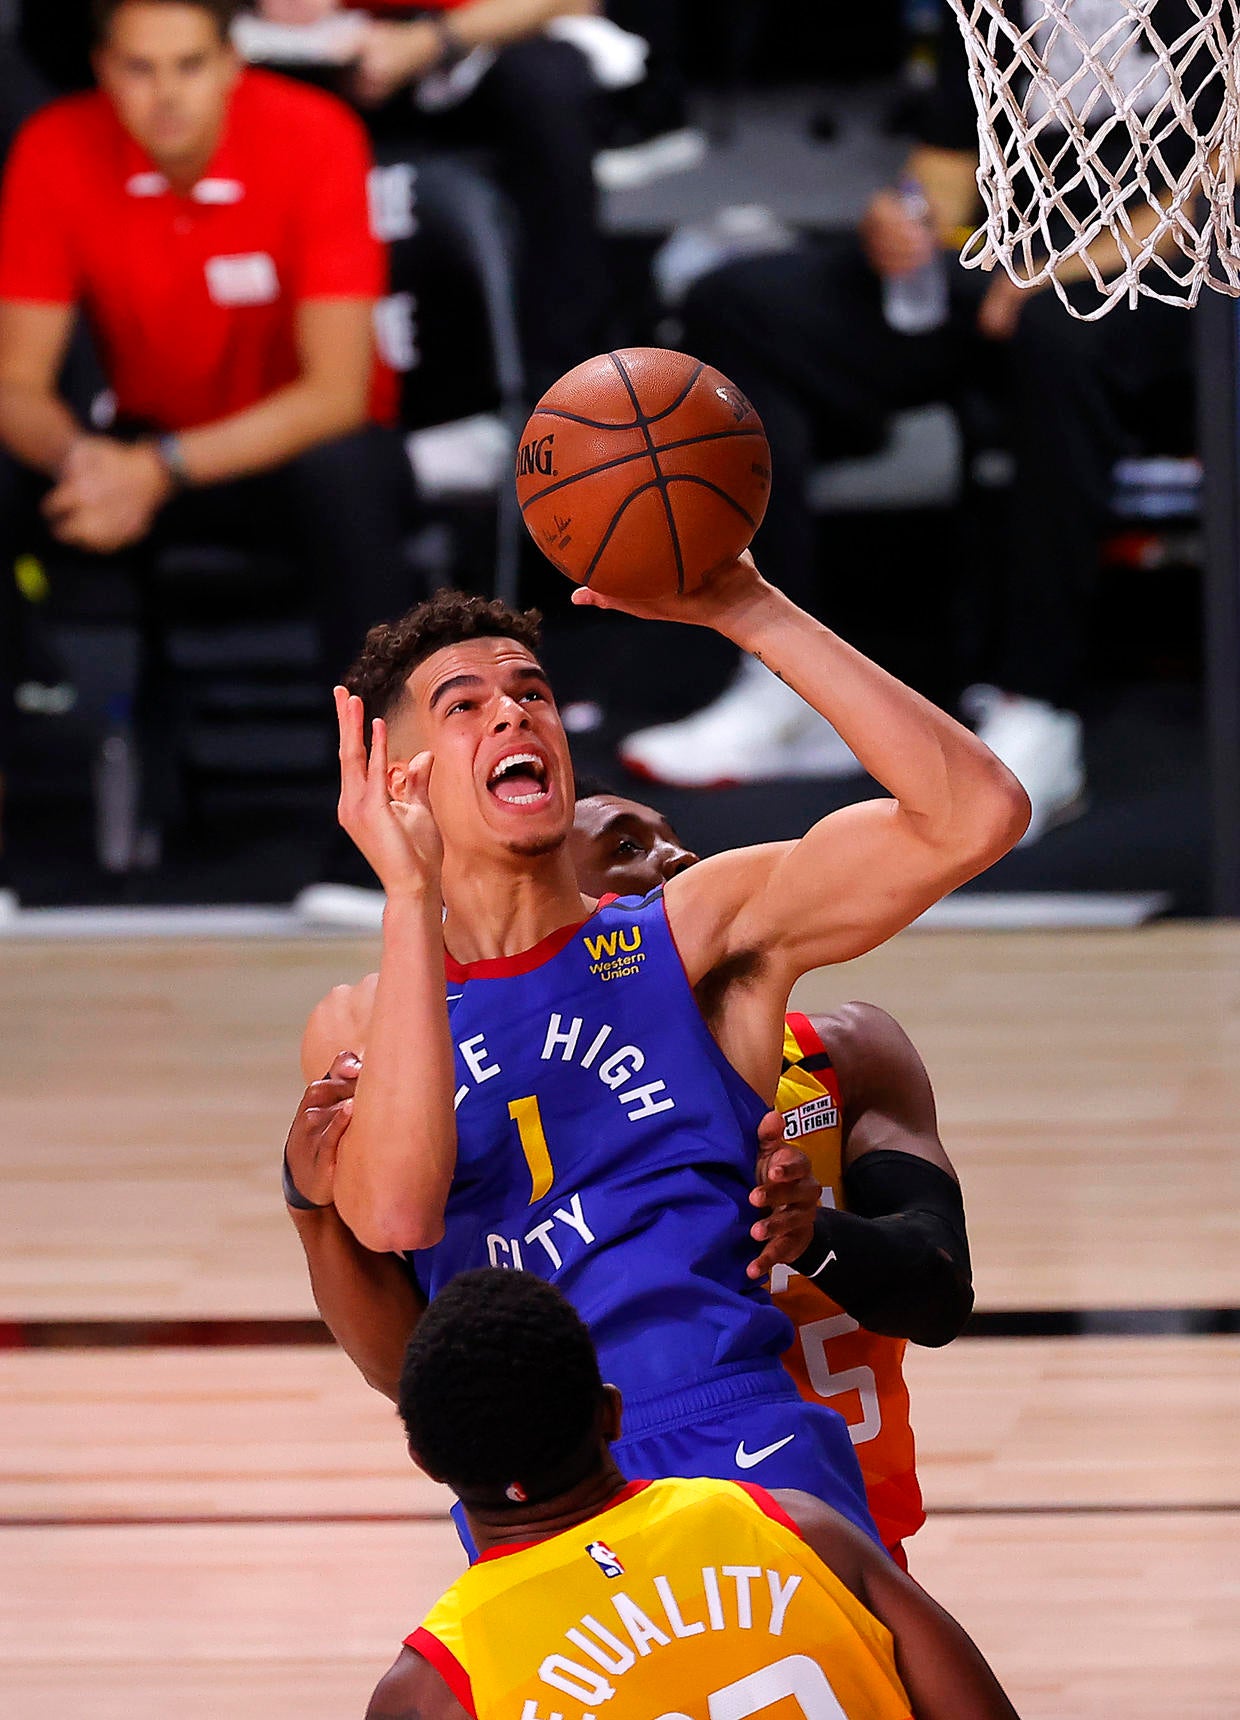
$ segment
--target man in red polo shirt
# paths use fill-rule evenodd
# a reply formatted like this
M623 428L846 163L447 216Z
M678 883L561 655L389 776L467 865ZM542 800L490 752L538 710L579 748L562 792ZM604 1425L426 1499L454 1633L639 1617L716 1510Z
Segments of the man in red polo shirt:
M37 113L18 136L4 176L0 232L0 567L11 567L38 500L45 528L62 545L99 556L171 539L285 545L300 555L315 593L329 677L348 661L372 622L404 609L411 597L400 551L414 497L410 470L397 434L377 424L386 373L376 373L371 312L385 285L385 258L367 219L368 144L359 121L335 98L270 74L242 70L228 38L237 0L96 0L98 91L66 98ZM57 392L59 373L79 307L89 320L118 411L115 435L87 429ZM11 717L11 696L0 686L0 732ZM11 579L0 579L1 603L12 605Z

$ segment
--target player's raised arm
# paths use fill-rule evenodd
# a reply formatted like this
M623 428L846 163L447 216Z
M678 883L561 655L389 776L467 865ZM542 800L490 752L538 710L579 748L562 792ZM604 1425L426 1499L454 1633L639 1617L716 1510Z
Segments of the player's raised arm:
M898 1673L911 1702L913 1720L1019 1720L1015 1710L980 1651L956 1620L895 1564L894 1560L836 1512L808 1494L781 1490L775 1496L791 1515L809 1546L875 1617L891 1632Z
M938 899L994 862L1016 842L1028 823L1028 799L1013 776L973 734L802 611L763 580L747 554L687 596L624 604L585 589L574 593L575 602L712 627L766 664L833 724L868 771L891 796L843 808L818 822L798 843L774 844L717 856L675 878L667 889L668 910L693 982L732 958L760 949L781 984L819 965L855 958L904 927Z
M364 1247L379 1254L432 1246L443 1234L443 1212L456 1161L453 1054L445 1000L440 871L443 847L425 794L431 755L417 756L400 775L400 794L394 799L389 779L385 723L374 720L369 758L364 740L362 700L337 688L341 773L340 821L374 868L386 893L382 958L364 1030L365 1059L354 1100L353 1116L338 1148L334 1190L338 1214ZM313 1079L341 1049L360 1047L355 1033L343 1044L332 1040L341 1031L328 998L312 1016L303 1045L303 1065Z

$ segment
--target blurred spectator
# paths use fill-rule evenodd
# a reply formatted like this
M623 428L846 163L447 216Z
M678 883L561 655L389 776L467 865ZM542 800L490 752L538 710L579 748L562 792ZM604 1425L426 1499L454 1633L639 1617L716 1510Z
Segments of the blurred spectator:
M806 479L816 459L862 455L879 448L893 413L916 404L958 398L962 382L982 374L1002 399L1014 465L1009 528L993 548L993 577L998 589L997 644L987 686L970 689L964 700L984 739L1018 776L1034 804L1027 842L1080 807L1085 781L1079 702L1091 597L1126 410L1135 394L1189 370L1189 325L1182 313L1145 299L1139 317L1120 311L1095 324L1074 320L1051 291L1024 292L1003 275L965 272L954 255L976 219L977 132L961 34L949 24L938 77L899 187L878 193L855 234L805 243L790 253L731 262L698 280L685 305L685 346L735 379L761 412L771 441L776 482L755 553L764 572L803 606L830 618L830 581L851 579L851 569L815 566L814 524L806 502ZM845 776L859 767L831 730L756 662L746 661L720 700L686 719L631 735L620 746L625 763L654 780L695 785L796 775ZM933 289L935 269L943 270L938 309L910 307L923 332L902 332L892 283ZM1112 126L1103 146L1122 147L1123 129ZM1069 265L1060 275L1078 282L1085 269Z
M524 340L534 394L603 344L608 292L593 170L597 92L587 61L575 45L543 33L549 20L595 10L590 0L428 0L419 8L384 0L257 0L257 14L272 23L314 24L341 10L363 11L368 17L357 48L352 90L375 136L423 145L494 149L496 174L516 209L521 235L521 302Z
M325 673L330 678L350 660L370 624L411 601L401 548L415 493L398 434L372 421L392 379L375 365L370 319L385 282L385 260L366 220L368 149L361 125L335 98L265 73L242 71L229 43L232 0L99 0L98 91L59 99L21 130L5 172L0 219L0 598L8 613L0 617L0 750L11 744L15 602L10 571L19 548L100 556L129 552L124 566L140 576L146 555L170 540L240 545L281 543L302 558L320 622ZM59 374L79 306L89 319L118 415L109 434L88 428L57 390Z

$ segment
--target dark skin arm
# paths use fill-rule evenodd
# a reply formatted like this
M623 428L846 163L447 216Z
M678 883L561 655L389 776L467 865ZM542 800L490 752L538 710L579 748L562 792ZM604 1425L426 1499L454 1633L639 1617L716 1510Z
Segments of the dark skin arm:
M396 1256L366 1250L344 1223L331 1203L337 1146L352 1115L352 1097L361 1063L352 1053L340 1053L325 1078L306 1088L288 1137L285 1151L295 1187L321 1208L315 1212L287 1208L305 1253L316 1306L335 1338L371 1387L395 1403L404 1353L424 1304Z
M867 1152L893 1149L930 1161L958 1182L959 1178L939 1138L934 1096L924 1062L905 1032L893 1018L875 1005L851 1001L828 1015L810 1018L825 1046L838 1076L843 1105L843 1167L845 1171Z
M400 1654L376 1687L367 1709L366 1720L468 1720L467 1712L451 1691L442 1677L429 1663L407 1646L402 1646Z
M332 1202L337 1147L352 1117L352 1100L362 1062L352 1051L337 1054L326 1077L306 1087L284 1147L295 1187L321 1210L287 1209L305 1253L316 1306L335 1338L372 1388L395 1402L405 1350L424 1305L396 1255L364 1249L340 1217ZM751 1204L767 1209L750 1232L764 1247L748 1271L752 1279L764 1278L776 1263L791 1263L809 1244L820 1188L801 1149L782 1143L776 1130L760 1155Z
M914 1720L1018 1720L1015 1710L976 1645L958 1623L864 1534L819 1500L802 1492L781 1490L774 1495L797 1523L808 1545L858 1599L891 1632L898 1671L911 1702Z

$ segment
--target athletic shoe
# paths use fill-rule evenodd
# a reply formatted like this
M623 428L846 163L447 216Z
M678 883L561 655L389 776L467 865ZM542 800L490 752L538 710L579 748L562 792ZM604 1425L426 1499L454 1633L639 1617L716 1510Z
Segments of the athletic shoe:
M660 178L694 169L702 163L708 151L708 143L705 133L696 127L684 126L630 143L600 149L594 156L593 167L595 182L602 191L612 192L641 188Z
M16 892L7 888L0 888L0 929L17 921L20 913L20 903Z
M636 732L619 743L619 759L632 774L667 785L689 787L720 787L737 783L792 778L841 778L862 773L862 766L832 726L756 659L745 657L730 685L711 705L679 721Z
M504 482L511 482L511 469L514 450L512 433L495 414L480 414L408 433L405 445L420 498L425 501L459 500L494 494Z
M297 896L292 905L292 912L307 925L348 929L365 932L381 931L386 897L382 891L343 883L321 882L305 887Z
M1073 712L1057 709L1046 702L1006 692L992 686L980 685L968 688L962 696L961 707L975 723L977 735L1013 773L1029 795L1032 809L1030 823L1018 846L1026 846L1038 840L1046 831L1079 815L1086 808L1082 720Z

